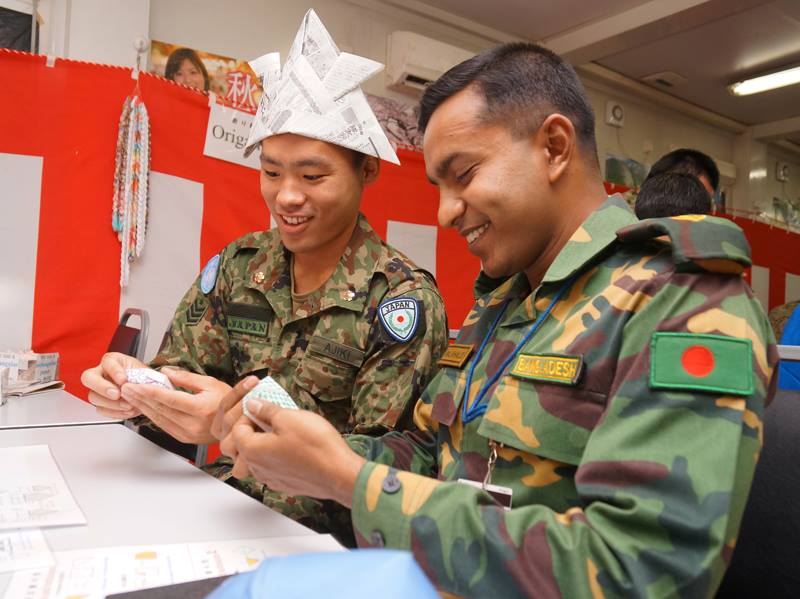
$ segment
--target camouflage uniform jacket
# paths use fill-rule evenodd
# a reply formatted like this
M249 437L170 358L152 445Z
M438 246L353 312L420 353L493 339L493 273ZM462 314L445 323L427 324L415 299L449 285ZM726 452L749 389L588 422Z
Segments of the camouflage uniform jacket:
M315 411L327 418L340 432L379 433L394 429L405 414L410 424L411 399L419 396L435 370L435 362L447 344L447 326L443 303L432 277L385 243L376 234L363 216L359 216L356 228L335 271L322 288L305 297L299 305L294 305L288 255L276 230L248 234L228 245L220 255L219 272L212 290L203 294L200 276L181 301L152 368L169 365L212 376L232 385L247 375L271 376L289 392L300 408ZM399 297L417 300L419 320L415 336L403 344L393 339L380 323L376 311L382 302Z
M349 444L369 460L358 475L351 513L359 545L409 549L444 595L479 597L706 597L712 594L731 554L760 446L764 401L772 392L771 378L777 355L766 316L739 274L749 262L749 248L740 229L728 221L698 215L638 222L622 201L613 196L585 220L552 263L540 286L532 292L524 275L518 273L479 299L466 319L455 343L474 349L465 363L442 367L415 407L416 430L389 434L379 439L352 436ZM513 508L505 511L487 492L456 480L483 481L492 442L498 451L491 483L513 489ZM468 394L470 404L493 373L500 376L489 384L484 415L465 424L462 411L469 370L475 366ZM543 324L504 370L501 365L544 313ZM488 333L488 343L479 357L478 347ZM558 289L564 293L545 314Z
M776 339L780 342L784 329L791 317L795 309L800 305L800 301L793 301L778 306L774 308L769 312L768 317L774 332Z

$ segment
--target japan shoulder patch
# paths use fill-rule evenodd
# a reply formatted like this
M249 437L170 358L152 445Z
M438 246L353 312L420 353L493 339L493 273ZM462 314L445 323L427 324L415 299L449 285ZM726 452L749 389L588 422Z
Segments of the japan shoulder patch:
M203 268L200 279L200 286L201 290L204 294L208 294L214 289L218 274L220 259L220 253L211 258Z
M416 299L407 297L401 297L383 301L378 308L378 315L381 323L388 334L397 341L403 343L409 341L415 334L417 330L419 322L419 304Z

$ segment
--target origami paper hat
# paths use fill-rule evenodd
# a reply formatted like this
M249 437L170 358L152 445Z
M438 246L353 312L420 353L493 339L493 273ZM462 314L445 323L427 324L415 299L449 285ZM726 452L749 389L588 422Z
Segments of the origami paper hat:
M279 53L269 53L249 63L261 81L264 91L249 137L245 155L249 155L261 140L274 135L291 133L321 140L399 164L395 151L381 128L359 84L384 68L379 62L340 51L313 9L307 12L295 38L286 61L281 71Z

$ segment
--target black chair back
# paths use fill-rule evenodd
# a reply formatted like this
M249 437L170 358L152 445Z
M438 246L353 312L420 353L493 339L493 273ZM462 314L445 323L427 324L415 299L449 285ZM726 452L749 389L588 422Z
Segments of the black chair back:
M143 361L147 340L149 325L149 318L148 313L144 310L133 308L128 308L123 312L118 325L108 347L108 352L119 352L136 358ZM138 316L140 323L139 328L132 327L127 323L132 316Z
M717 599L746 597L775 599L800 597L800 392L778 391L772 403L765 412L764 425L764 443L745 510L740 532L730 565L717 594Z

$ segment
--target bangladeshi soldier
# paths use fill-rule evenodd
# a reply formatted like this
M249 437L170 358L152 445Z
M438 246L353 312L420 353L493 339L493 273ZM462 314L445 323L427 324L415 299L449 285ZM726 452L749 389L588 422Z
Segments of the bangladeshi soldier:
M241 377L271 375L291 396L299 407L323 415L339 433L379 434L410 424L413 402L430 379L447 342L447 324L442 300L432 277L382 241L359 211L363 187L378 178L379 158L398 164L397 157L365 100L358 83L383 65L339 51L314 12L308 11L281 76L277 55L268 55L255 62L266 92L249 141L250 149L260 149L262 193L277 226L274 230L256 232L237 239L212 258L180 303L152 368L164 368L173 384L189 392L126 383L126 368L144 366L132 358L118 354L105 354L100 365L84 372L82 381L90 390L89 399L102 414L128 419L141 414L182 443L208 443L216 441L209 429L220 399ZM319 504L267 493L263 501L302 521ZM228 478L230 468L212 467L218 477ZM263 484L246 490L260 496Z
M495 597L712 597L732 554L761 442L763 409L771 394L777 354L767 317L740 274L750 262L748 245L739 227L726 220L696 215L638 221L618 196L605 197L596 153L594 118L583 88L572 68L555 54L537 45L516 43L489 50L453 68L424 92L420 116L427 175L440 188L439 224L456 229L482 264L474 306L439 364L443 366L415 406L415 430L344 439L318 415L255 402L247 407L272 432L262 432L240 416L234 404L251 382L247 378L224 399L216 423L225 453L236 457L234 473L251 473L274 489L329 499L351 507L358 546L407 549L446 596Z

